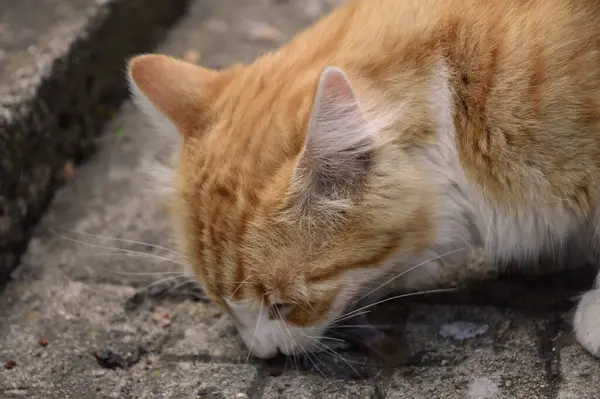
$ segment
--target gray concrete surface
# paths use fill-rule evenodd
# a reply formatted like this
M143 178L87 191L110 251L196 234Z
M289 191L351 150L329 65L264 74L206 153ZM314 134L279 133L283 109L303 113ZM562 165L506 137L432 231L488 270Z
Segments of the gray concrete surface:
M0 3L0 286L17 262L29 237L29 228L37 220L56 186L69 175L70 165L85 156L94 146L95 140L103 125L126 96L127 91L122 79L123 59L134 53L152 48L168 26L184 12L189 0L7 0Z
M146 133L144 120L130 103L126 103L102 136L99 153L76 170L73 180L58 192L29 245L26 255L0 299L0 397L5 398L330 398L450 398L487 399L532 398L591 399L600 397L600 362L589 357L574 341L569 327L570 313L558 304L559 290L510 289L502 285L498 299L471 305L460 298L439 303L396 303L376 311L379 322L398 326L397 344L402 361L395 367L367 367L372 358L349 351L340 351L340 357L321 355L311 363L302 358L279 367L250 359L227 316L203 298L194 285L178 279L153 282L180 273L179 255L153 245L174 248L170 228L161 204L146 187L147 162L166 156L165 146ZM204 65L217 66L250 59L285 40L327 8L323 0L196 0L186 18L170 34L159 51L179 56L198 57ZM357 369L362 376L355 376L351 369ZM513 308L503 306L512 299ZM16 362L7 370L7 361Z

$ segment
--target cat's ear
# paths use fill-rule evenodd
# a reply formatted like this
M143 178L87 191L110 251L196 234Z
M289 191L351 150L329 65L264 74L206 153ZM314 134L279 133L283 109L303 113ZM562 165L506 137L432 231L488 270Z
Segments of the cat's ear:
M375 138L368 124L360 102L347 75L337 67L328 67L322 73L318 84L304 149L298 164L297 173L309 190L311 195L331 200L344 199L357 193L364 184L366 173L372 158Z
M128 75L129 85L134 101L138 106L154 123L164 127L170 123L183 135L187 134L201 124L206 108L206 91L209 84L218 76L218 72L203 68L199 66L163 55L154 54L138 55L128 62Z

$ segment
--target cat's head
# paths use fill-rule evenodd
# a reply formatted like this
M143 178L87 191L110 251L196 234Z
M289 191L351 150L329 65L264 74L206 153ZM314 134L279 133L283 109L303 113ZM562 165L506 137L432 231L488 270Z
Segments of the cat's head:
M135 100L146 113L164 129L174 128L182 139L176 175L173 214L184 250L196 276L212 299L231 314L244 341L256 357L269 358L280 352L287 354L317 348L319 337L369 286L388 272L393 258L406 257L425 246L430 234L427 199L423 198L422 179L403 151L401 143L392 143L382 156L383 131L391 125L386 118L371 109L357 94L347 74L336 67L300 70L294 75L269 60L247 66L235 66L222 71L213 71L165 56L145 55L134 58L129 65L130 84Z

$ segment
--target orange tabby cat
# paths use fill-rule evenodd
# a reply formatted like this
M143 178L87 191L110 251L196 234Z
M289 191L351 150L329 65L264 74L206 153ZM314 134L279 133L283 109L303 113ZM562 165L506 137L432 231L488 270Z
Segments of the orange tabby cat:
M162 130L175 128L183 139L175 178L174 215L186 254L197 277L211 297L234 317L241 337L256 356L264 358L315 348L315 338L360 297L387 293L388 289L416 290L486 271L486 266L535 260L545 254L559 254L570 262L600 261L600 1L590 0L352 0L275 52L267 54L249 65L238 65L216 72L162 55L140 55L130 62L129 77L136 100ZM600 356L600 287L583 295L574 319L575 332L582 346ZM484 260L470 268L472 255L482 253ZM389 285L391 277L407 273Z

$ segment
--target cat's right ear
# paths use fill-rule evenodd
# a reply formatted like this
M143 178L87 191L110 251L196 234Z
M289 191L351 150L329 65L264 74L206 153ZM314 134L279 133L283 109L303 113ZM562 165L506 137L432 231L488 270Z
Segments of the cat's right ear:
M173 126L181 135L188 135L200 128L207 109L207 89L210 83L216 79L218 72L167 56L155 54L134 56L128 63L128 75L129 87L135 103L150 119L161 130L172 130Z

